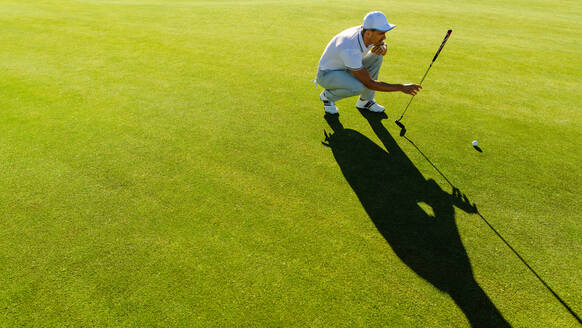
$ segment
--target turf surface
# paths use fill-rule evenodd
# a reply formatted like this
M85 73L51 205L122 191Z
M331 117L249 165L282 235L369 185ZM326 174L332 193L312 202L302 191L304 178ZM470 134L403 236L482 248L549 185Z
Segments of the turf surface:
M484 217L578 316L582 314L582 132L581 95L582 65L582 4L578 1L448 1L424 0L405 4L393 1L108 1L86 0L0 1L0 286L0 326L393 326L454 327L505 322L514 327L574 327L580 324L485 223ZM389 51L379 77L390 82L418 82L449 27L454 32L404 119L410 142L398 136L399 128L393 124L409 98L402 94L377 94L377 100L388 107L387 120L366 119L353 107L355 99L339 101L340 121L346 129L328 140L332 148L320 144L331 130L312 84L319 57L329 39L344 28L361 24L361 17L370 10L381 10L399 27L389 33ZM476 203L482 218L452 194L447 179ZM474 138L480 141L482 154L471 148ZM424 155L445 175L440 176Z

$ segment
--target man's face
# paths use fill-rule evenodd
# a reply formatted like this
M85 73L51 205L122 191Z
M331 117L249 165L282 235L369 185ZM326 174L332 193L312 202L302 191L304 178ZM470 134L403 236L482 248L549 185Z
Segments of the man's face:
M386 32L384 32L375 30L370 32L372 32L371 40L374 45L381 45L386 38Z
M381 45L386 38L386 32L379 31L375 30L367 30L365 34L366 34L368 41L375 45Z

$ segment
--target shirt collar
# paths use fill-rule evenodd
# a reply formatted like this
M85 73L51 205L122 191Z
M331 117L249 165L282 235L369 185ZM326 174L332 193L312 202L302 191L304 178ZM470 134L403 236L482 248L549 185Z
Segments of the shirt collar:
M363 53L367 52L370 48L372 45L368 46L370 47L365 47L365 44L362 35L363 28L361 26L358 31L358 41L360 48L362 52Z

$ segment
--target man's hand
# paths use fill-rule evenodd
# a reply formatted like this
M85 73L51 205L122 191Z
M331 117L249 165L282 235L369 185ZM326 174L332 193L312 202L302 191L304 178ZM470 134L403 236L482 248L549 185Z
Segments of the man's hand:
M415 96L422 88L422 86L415 84L403 84L401 90L400 90L401 92Z
M371 50L371 52L377 55L383 56L386 55L387 51L387 44L385 43L383 43L379 45L375 45Z

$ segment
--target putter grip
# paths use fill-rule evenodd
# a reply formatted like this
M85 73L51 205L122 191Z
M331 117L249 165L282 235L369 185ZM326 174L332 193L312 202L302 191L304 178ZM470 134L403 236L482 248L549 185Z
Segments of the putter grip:
M435 55L432 61L433 63L436 60L442 49L450 36L452 32L452 29L449 29L443 41Z

